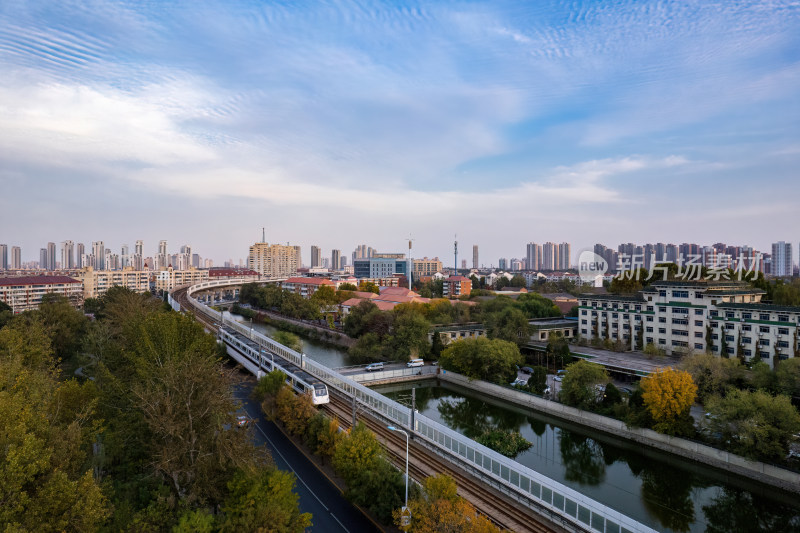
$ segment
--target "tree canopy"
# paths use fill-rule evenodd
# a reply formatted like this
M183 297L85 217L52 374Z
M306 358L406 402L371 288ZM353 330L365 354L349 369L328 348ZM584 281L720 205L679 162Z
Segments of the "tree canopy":
M688 372L666 368L649 375L641 380L641 387L645 404L655 422L654 430L671 435L692 434L693 423L689 411L696 398L697 388Z
M602 396L595 386L604 385L610 381L605 369L600 365L581 360L567 366L559 394L560 400L567 405L583 409L593 409L600 403Z
M516 367L522 363L523 359L516 344L508 341L479 337L472 339L462 339L451 344L441 353L440 362L442 368L462 374L471 379L480 379L496 383L506 383L516 377Z

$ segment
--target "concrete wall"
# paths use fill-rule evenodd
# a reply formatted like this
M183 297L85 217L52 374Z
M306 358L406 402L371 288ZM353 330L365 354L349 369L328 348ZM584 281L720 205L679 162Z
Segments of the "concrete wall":
M463 386L470 389L566 420L590 427L617 437L628 439L648 446L706 464L800 494L800 474L765 463L749 460L737 455L693 441L661 434L649 429L637 428L628 428L624 422L564 405L557 402L483 381L476 380L472 381L461 375L448 371L442 370L438 377L444 381Z

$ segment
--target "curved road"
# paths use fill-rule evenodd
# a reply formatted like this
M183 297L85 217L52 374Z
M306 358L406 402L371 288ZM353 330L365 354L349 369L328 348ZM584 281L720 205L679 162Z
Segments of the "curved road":
M248 416L253 420L252 430L254 442L259 445L266 445L270 451L277 466L282 470L293 472L298 479L295 490L298 494L300 511L312 513L312 527L307 531L342 533L381 532L380 528L342 496L338 488L271 422L264 418L259 404L249 398L254 384L251 380L247 380L235 388L235 396L241 403Z

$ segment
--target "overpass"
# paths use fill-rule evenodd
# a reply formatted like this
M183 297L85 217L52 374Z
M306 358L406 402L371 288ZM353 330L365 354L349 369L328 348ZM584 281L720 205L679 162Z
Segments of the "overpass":
M431 419L370 389L357 381L298 353L200 303L193 295L209 289L220 289L225 286L241 286L243 280L229 279L205 282L186 288L180 299L210 329L215 331L217 324L223 324L248 337L265 350L283 358L308 372L327 384L330 391L335 391L360 409L381 420L385 424L408 429L417 443L516 502L568 531L597 531L603 533L652 533L654 529L486 447ZM181 303L170 294L169 300L174 310L181 311ZM243 365L256 374L260 371L251 364Z

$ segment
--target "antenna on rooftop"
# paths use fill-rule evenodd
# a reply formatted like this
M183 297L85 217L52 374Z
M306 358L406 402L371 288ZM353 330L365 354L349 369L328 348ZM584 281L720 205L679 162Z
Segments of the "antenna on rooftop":
M266 242L265 237L265 227L262 227L262 243L264 243Z
M415 239L412 238L411 234L409 234L409 238L407 239L408 243L408 264L407 269L409 289L411 289L411 285L412 281L411 276L412 266L411 251L412 247L412 243Z

